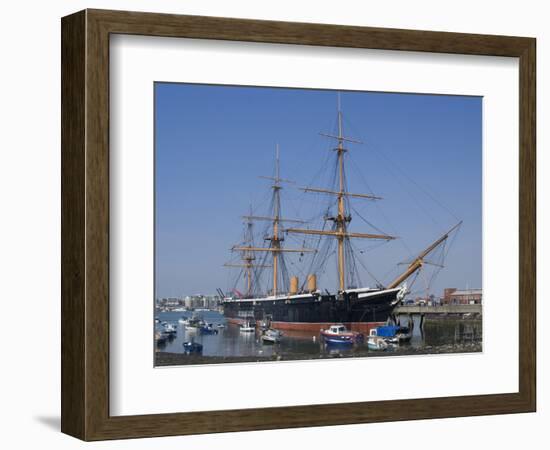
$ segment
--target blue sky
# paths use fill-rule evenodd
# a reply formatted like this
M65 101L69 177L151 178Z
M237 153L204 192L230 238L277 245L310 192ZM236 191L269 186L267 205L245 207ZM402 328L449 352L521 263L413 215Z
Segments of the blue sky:
M282 193L283 215L312 218L324 195L303 194L295 187L320 186L325 180L319 170L328 158L334 157L333 144L318 132L336 132L337 96L336 91L155 83L156 295L161 297L214 292L216 287L230 288L235 276L223 264L231 259L230 247L242 239L241 215L246 214L252 203L255 213L263 214L270 183L257 176L273 174L276 144L280 146L281 176L296 181L296 185L287 185ZM481 224L482 98L476 97L341 91L345 135L364 141L362 145L350 145L346 161L349 190L353 192L372 192L385 198L377 202L359 200L353 204L360 216L385 232L399 236L399 240L381 246L372 242L354 243L363 253L361 258L369 272L382 282L387 282L404 267L395 265L427 245L460 219L464 222L446 258L445 267L434 281L430 281L429 270L415 282L438 295L444 287L481 287ZM329 262L327 274L319 281L321 286L334 290L333 264ZM356 214L349 228L354 231L372 231ZM296 238L287 238L287 245L301 245ZM373 281L366 272L361 279L371 286ZM299 267L297 259L289 267Z

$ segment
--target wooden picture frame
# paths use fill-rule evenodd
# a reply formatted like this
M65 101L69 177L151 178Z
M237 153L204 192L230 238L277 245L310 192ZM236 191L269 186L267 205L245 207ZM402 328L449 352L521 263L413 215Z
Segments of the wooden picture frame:
M526 412L536 411L536 213L535 190L536 183L535 66L536 40L532 38L297 23L98 10L86 10L62 18L62 376L62 432L86 440L114 439L346 424ZM520 178L519 229L519 391L515 393L267 408L132 416L109 416L109 35L118 33L139 35L358 48L513 57L519 57Z

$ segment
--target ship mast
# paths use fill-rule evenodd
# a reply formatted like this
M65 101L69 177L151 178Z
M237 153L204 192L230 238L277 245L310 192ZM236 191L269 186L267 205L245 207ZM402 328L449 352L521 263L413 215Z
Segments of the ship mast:
M281 240L279 237L280 205L280 191L281 187L280 182L279 151L279 146L277 143L276 150L276 163L274 184L272 186L274 197L274 207L273 230L273 234L271 238L272 248L280 250L281 246ZM278 287L277 283L278 279L278 269L279 251L272 252L273 260L273 295L276 296L278 291Z
M451 233L462 225L462 220L455 225L448 231L443 235L431 244L415 257L412 262L408 265L407 269L395 279L387 286L387 289L395 288L421 268L426 263L425 258L433 251L444 242L446 241Z
M338 93L338 136L321 133L323 136L337 140L337 146L334 150L337 154L338 186L340 190L336 191L316 188L302 188L306 192L323 193L337 196L338 211L336 216L327 218L335 223L335 230L331 231L290 228L286 232L316 235L334 236L337 240L338 269L339 291L345 291L346 287L345 272L346 274L345 247L346 240L353 238L359 238L389 240L397 239L393 236L378 234L356 233L349 233L347 230L347 225L351 220L351 215L346 212L345 197L351 197L377 200L382 198L373 195L365 194L356 194L347 192L345 180L345 165L344 157L347 150L344 146L344 142L359 144L362 142L345 137L343 133L342 116L340 101L340 96Z
M241 252L241 256L242 264L228 263L224 264L224 267L235 267L244 269L246 280L246 297L252 297L253 279L253 268L261 268L270 267L272 266L261 264L254 264L255 258L254 254L247 250ZM252 208L250 207L250 216L243 216L246 226L244 234L244 242L249 244L251 246L253 243L253 233Z
M335 220L339 234L337 237L338 243L338 266L340 290L345 290L345 266L344 243L344 237L346 230L346 223L352 219L345 216L345 211L344 196L345 192L344 187L344 155L345 151L343 143L342 124L342 115L340 103L340 95L338 95L338 145L337 149L339 173L339 183L338 206L338 214Z
M273 193L273 214L271 217L267 216L257 216L249 215L244 218L248 220L266 220L272 222L272 235L265 238L266 241L270 241L270 247L238 246L234 246L231 250L238 250L246 252L271 252L272 256L273 278L272 295L276 297L280 289L278 284L279 268L281 253L286 252L302 253L309 252L315 252L315 250L306 248L302 248L292 249L284 248L280 245L284 240L280 227L281 222L286 222L303 223L303 221L291 219L285 219L280 217L281 210L280 193L283 182L292 183L290 180L286 180L280 177L279 156L279 145L277 144L276 149L275 176L271 177L261 176L261 178L268 179L274 182L271 186Z

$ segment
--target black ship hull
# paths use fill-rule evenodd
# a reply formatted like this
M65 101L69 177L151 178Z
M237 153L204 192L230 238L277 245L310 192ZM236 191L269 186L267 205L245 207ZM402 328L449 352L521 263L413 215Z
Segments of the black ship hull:
M323 295L318 293L272 298L240 299L226 299L223 303L224 315L230 323L240 323L246 319L253 319L258 322L269 320L273 327L280 329L310 331L318 332L322 328L327 328L330 324L342 323L354 330L367 332L374 326L385 322L391 317L393 309L398 302L400 288L384 290L346 293L340 296L330 295Z

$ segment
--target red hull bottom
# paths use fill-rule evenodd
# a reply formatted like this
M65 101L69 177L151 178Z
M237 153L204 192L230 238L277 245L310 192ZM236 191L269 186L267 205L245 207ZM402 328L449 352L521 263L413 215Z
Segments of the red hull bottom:
M292 331L302 331L318 333L322 329L326 329L335 323L320 323L298 322L281 322L273 321L271 324L272 328L279 330ZM345 325L348 330L362 333L369 336L370 330L379 326L385 325L385 322L344 322L343 325ZM245 321L243 319L235 318L227 318L228 323L240 325ZM256 321L256 327L260 326L261 321Z

